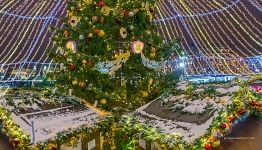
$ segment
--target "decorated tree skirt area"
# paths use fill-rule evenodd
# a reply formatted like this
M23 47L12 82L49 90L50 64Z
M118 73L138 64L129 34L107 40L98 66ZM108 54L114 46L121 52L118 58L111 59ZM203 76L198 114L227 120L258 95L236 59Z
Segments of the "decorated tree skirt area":
M176 91L171 94L165 95L139 108L134 112L132 117L127 117L126 126L133 126L133 130L141 131L137 139L136 147L142 149L192 149L201 150L203 149L210 150L219 146L222 138L228 135L235 126L240 123L245 121L250 115L254 114L261 117L262 100L261 89L259 90L258 86L262 83L259 77L254 79L233 81L229 83L203 84L193 85L184 81L179 83ZM129 125L131 121L134 125Z
M59 96L53 95L50 91L16 90L9 90L0 100L1 104L0 111L0 120L2 121L3 125L2 131L9 137L9 141L15 148L28 149L53 149L51 150L60 149L66 150L68 149L72 150L77 149L100 149L101 145L100 140L100 133L96 128L96 122L98 121L99 113L94 109L80 103L80 100L74 97Z
M28 150L99 150L103 148L105 150L131 150L135 149L142 150L205 150L217 149L221 145L222 139L230 134L232 130L247 119L250 115L260 117L262 116L262 105L261 76L256 76L249 79L237 79L231 82L223 83L195 84L185 81L181 81L177 85L171 92L166 93L149 103L124 116L115 114L104 116L101 112L89 105L83 104L81 100L72 96L66 96L49 89L10 89L1 94L0 101L0 118L1 130L8 138L10 145L17 149Z

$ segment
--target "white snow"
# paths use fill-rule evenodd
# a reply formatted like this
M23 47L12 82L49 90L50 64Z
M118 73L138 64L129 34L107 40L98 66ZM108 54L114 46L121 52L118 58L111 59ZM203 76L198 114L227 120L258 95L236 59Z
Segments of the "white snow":
M237 86L230 87L226 89L227 88L221 88L221 87L216 89L216 91L222 94L232 93L237 92L240 88L241 87L237 85Z
M178 85L177 89L182 90L184 90L182 91L186 90L188 83L187 81L182 81L177 84Z
M171 109L178 109L180 106L180 110L182 107L182 111L185 112L193 114L199 113L203 113L208 110L207 109L212 111L208 114L213 114L207 121L200 125L195 123L183 122L175 120L167 119L162 118L156 115L148 113L144 110L153 102L151 102L139 108L135 111L137 120L142 123L147 123L148 121L148 117L154 119L150 119L150 124L153 128L158 129L163 133L168 134L172 134L177 133L181 135L186 142L190 143L201 136L202 135L206 133L206 131L212 123L213 119L214 119L218 116L218 112L222 109L226 109L226 106L231 103L231 96L215 97L217 98L212 99L208 97L202 98L204 99L192 100L187 100L182 98L186 95L180 95L178 96L169 96L168 99L175 103L175 106Z
M206 111L206 109L205 109L208 105L208 103L204 101L200 100L193 100L195 101L191 101L189 104L189 105L182 109L183 112L185 112L193 114L200 114Z
M30 138L33 138L31 123L31 120L33 120L35 125L35 142L42 142L49 139L55 138L57 134L58 133L65 130L75 129L80 127L84 125L90 126L90 127L94 125L95 121L99 115L93 110L92 109L88 109L80 111L73 111L69 109L66 113L59 113L59 109L55 109L53 110L45 111L43 111L44 115L40 115L38 114L42 112L39 112L35 114L29 113L31 114L25 114L18 116L12 113L12 117L15 123L19 125L24 133L30 135ZM29 115L33 115L34 116L30 118L29 118ZM26 121L22 120L23 117Z

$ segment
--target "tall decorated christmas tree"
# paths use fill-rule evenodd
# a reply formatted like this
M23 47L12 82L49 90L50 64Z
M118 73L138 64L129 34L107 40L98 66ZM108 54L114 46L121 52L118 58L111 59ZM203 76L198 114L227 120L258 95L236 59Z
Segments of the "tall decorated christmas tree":
M64 92L72 94L82 98L97 107L110 111L114 108L123 108L130 109L135 108L154 98L159 91L159 71L161 68L160 62L164 59L163 46L163 41L158 35L156 26L152 22L156 12L155 7L156 0L69 0L67 8L67 16L63 19L64 23L64 28L54 29L55 35L53 39L59 50L52 50L50 55L59 66L50 76L57 82L58 88Z

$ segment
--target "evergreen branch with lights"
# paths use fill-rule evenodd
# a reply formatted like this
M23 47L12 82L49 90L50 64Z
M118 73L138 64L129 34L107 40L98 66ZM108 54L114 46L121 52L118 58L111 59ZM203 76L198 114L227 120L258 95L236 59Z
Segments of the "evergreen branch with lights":
M157 32L157 28L152 21L156 14L155 6L156 0L113 0L109 1L97 0L69 0L67 7L67 16L63 19L64 27L59 29L51 28L55 35L53 39L58 47L58 54L56 49L51 51L50 55L60 67L48 76L56 81L59 88L62 92L73 94L86 100L90 103L107 111L111 111L115 108L123 107L128 110L133 109L155 98L159 91L159 70L148 67L146 63L158 62L163 61L167 56L163 41Z

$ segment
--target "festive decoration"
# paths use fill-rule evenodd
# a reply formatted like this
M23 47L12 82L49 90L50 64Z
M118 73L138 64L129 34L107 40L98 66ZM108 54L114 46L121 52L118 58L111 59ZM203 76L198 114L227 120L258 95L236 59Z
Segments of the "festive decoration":
M208 143L204 145L205 150L211 150L211 145Z
M108 16L111 10L111 8L107 6L105 6L101 9L101 13L105 16Z
M66 48L69 49L74 53L76 53L77 48L76 47L76 42L74 41L68 41L66 44Z
M156 98L161 91L152 93L156 88L160 89L160 82L152 82L161 77L158 71L161 71L160 61L167 58L161 53L168 50L165 46L162 39L157 32L155 24L148 20L152 15L149 11L150 7L155 8L155 0L145 2L145 5L141 5L141 1L119 0L121 1L107 1L103 0L91 1L75 0L73 1L68 1L67 8L67 15L70 20L63 20L64 26L60 28L52 28L55 34L53 39L55 44L65 50L65 54L62 57L56 53L56 50L51 50L50 55L54 62L60 64L68 64L68 71L65 69L56 69L53 73L49 73L48 78L54 79L58 85L59 90L68 93L68 89L72 89L74 95L85 99L88 103L96 105L96 107L115 112L114 107L121 107L127 109L134 109L144 103ZM63 36L64 30L69 32L68 36ZM102 99L106 99L106 103L99 103ZM144 45L150 42L150 46ZM133 54L141 54L141 58L140 56Z
M105 6L105 2L104 1L100 1L98 4L99 7L101 7Z
M14 146L14 149L29 150L34 150L43 149L54 150L61 149L61 145L64 144L68 145L72 148L78 140L89 135L94 135L99 127L100 126L96 126L94 120L100 115L88 107L81 105L79 100L74 97L69 97L62 95L56 95L59 93L52 93L50 89L36 89L26 90L18 89L13 89L8 92L9 96L5 96L0 98L1 102L13 101L13 97L10 97L14 93L19 94L20 98L24 97L24 99L15 99L15 101L19 101L20 104L18 105L14 103L7 103L6 108L0 106L0 119L3 126L2 132L8 135L10 144ZM53 113L48 116L48 119L43 116L39 118L33 120L38 123L35 125L36 131L41 130L44 132L35 132L35 141L33 141L33 135L30 131L30 135L24 134L29 132L25 131L31 128L31 125L17 120L12 120L11 115L14 116L20 117L20 115L29 109L34 109L36 112L31 113L32 116L43 113L40 111L44 108ZM63 110L64 108L60 103L66 104L71 109L69 110L67 109L66 113L61 116L60 110ZM49 126L49 121L51 121L54 126ZM45 124L43 129L39 124ZM79 107L82 107L80 112ZM24 117L28 120L30 118ZM59 113L60 115L54 115ZM48 121L42 121L47 119ZM89 124L87 125L81 125L83 124ZM101 134L98 132L99 136ZM81 116L85 115L86 117ZM12 110L8 110L11 108ZM15 114L12 112L16 112ZM74 126L72 129L72 125Z
M69 22L72 27L76 27L77 26L79 21L77 17L76 16L72 16L69 21Z
M140 41L136 41L132 42L132 45L131 45L133 53L137 54L141 54L144 48L144 43Z
M75 69L75 65L71 63L68 65L68 69L71 71L73 71Z
M104 105L107 103L106 99L103 99L99 102Z
M120 33L121 37L125 39L127 36L127 32L126 28L121 27L120 29Z

